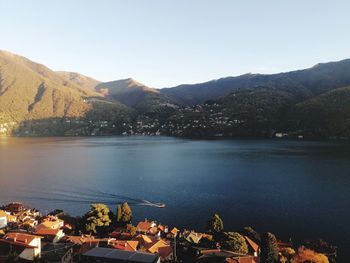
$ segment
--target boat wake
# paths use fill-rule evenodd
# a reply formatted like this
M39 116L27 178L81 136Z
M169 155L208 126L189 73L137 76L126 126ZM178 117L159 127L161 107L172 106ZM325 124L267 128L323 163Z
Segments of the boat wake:
M52 202L59 203L80 204L103 203L108 205L112 205L121 204L125 202L132 206L148 206L158 208L164 208L166 204L162 203L154 202L148 200L129 197L129 196L111 193L109 192L92 189L68 189L64 191L55 189L46 189L45 191L40 189L27 188L19 191L20 193L26 193L19 198L24 199L38 201Z

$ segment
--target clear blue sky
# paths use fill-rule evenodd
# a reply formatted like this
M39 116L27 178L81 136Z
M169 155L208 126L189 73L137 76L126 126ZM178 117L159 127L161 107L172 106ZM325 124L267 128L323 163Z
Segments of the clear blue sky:
M317 63L350 58L350 1L326 0L180 0L53 0L0 0L0 48L17 53L44 64L55 70L65 70L79 72L103 81L132 77L148 85L159 88L173 86L182 83L196 83L227 76L233 76L249 72L258 73L271 73L309 67Z

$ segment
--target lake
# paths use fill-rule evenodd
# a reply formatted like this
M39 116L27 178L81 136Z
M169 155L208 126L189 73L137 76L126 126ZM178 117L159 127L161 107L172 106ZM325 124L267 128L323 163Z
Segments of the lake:
M157 220L162 223L174 226L204 230L211 215L215 212L219 213L223 219L226 230L237 230L245 226L251 226L260 232L270 231L283 240L321 237L339 247L341 254L349 253L350 237L350 144L346 142L328 142L295 140L192 140L162 137L91 137L87 138L0 138L0 203L19 201L47 212L57 208L63 209L73 215L81 215L87 211L91 202L106 202L114 211L116 203L127 201L131 204L134 214L134 222L145 218ZM166 203L166 208L157 208L145 205L145 201Z

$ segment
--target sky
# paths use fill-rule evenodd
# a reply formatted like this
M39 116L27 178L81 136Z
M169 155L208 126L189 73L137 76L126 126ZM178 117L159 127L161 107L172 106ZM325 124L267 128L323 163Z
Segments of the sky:
M350 1L345 0L208 0L27 0L0 0L0 49L22 55L34 61L44 64L52 69L78 72L95 78L102 81L109 81L131 77L147 85L157 88L170 87L185 83L197 83L228 76L234 76L247 73L274 73L311 67L320 62L336 61L350 57L350 14Z

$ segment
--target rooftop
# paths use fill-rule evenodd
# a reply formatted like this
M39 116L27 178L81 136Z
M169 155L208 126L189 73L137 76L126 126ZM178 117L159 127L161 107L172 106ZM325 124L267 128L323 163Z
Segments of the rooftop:
M119 260L122 262L144 263L154 263L158 261L159 257L158 255L151 254L147 253L137 252L132 252L115 249L108 248L96 247L83 254L83 256L88 257L100 258L111 259Z

